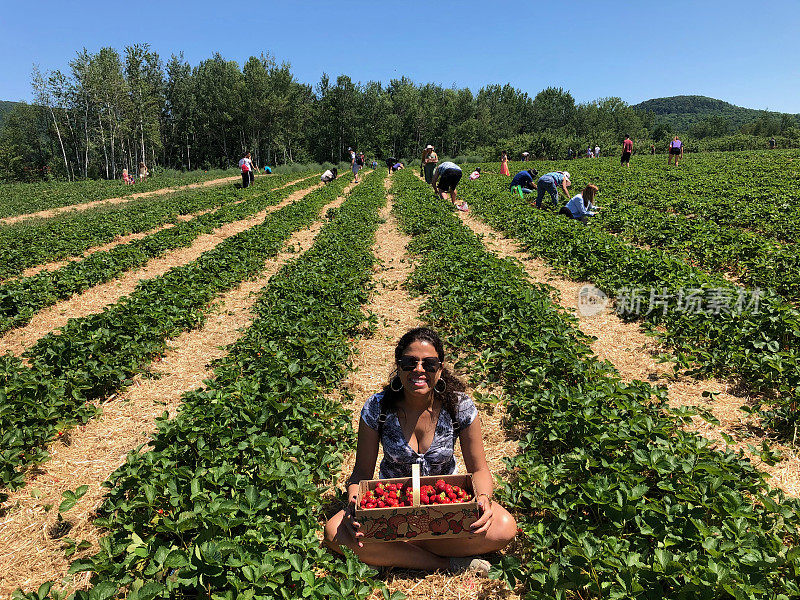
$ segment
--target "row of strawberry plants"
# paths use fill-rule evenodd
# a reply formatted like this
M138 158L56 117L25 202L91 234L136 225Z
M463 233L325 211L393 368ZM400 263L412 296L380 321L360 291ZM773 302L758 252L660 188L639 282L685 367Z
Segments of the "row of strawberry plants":
M433 198L426 186L405 173L394 180L395 206L403 228L414 237L412 248L420 261L410 283L429 297L424 306L428 321L442 331L476 382L502 386L507 398L507 431L518 439L519 454L507 459L509 474L499 497L514 512L521 525L517 555L505 555L491 573L513 585L524 584L526 598L800 598L800 547L800 504L769 488L763 475L740 456L712 449L708 441L681 428L690 411L668 412L665 392L639 380L626 384L608 363L599 361L590 351L590 339L578 330L576 320L551 302L549 286L528 283L520 264L488 254L474 235L451 214L446 204Z
M217 169L205 172L198 170L167 177L162 175L151 177L146 182L138 182L132 186L125 186L121 180L88 180L72 182L13 183L0 185L0 218L14 216L77 204L157 190L169 187L186 185L236 175L239 170L225 170Z
M800 394L800 311L770 290L748 290L734 285L723 278L706 273L658 249L640 249L611 234L535 209L527 202L508 193L500 183L468 187L464 195L476 212L491 225L520 240L531 255L542 257L571 278L591 281L617 302L617 310L626 317L644 319L648 326L661 326L665 330L660 334L665 343L674 349L677 363L693 374L711 374L738 378L755 390L776 392L779 410L771 415L776 426L792 428L799 415L795 409Z
M208 233L225 224L246 218L280 201L295 191L308 187L310 183L304 179L293 185L271 192L265 192L262 187L257 194L247 194L242 202L226 205L212 212L197 216L192 219L126 244L122 244L108 251L97 252L82 260L70 263L54 271L44 271L32 276L10 280L0 285L0 333L25 324L41 309L101 283L109 281L130 270L142 266L152 259L175 249L188 246L201 234Z
M320 233L311 249L282 268L255 302L256 319L226 357L215 364L214 378L202 389L184 395L181 410L174 420L162 420L147 453L132 453L106 484L110 491L95 523L109 530L95 556L74 562L71 571L94 571L92 591L77 593L76 598L86 600L124 590L128 600L175 597L234 598L324 598L350 600L368 597L379 583L372 579L376 572L352 557L342 560L321 548L317 535L331 482L338 474L344 454L354 448L351 414L330 393L350 368L351 341L368 321L361 309L370 289L374 257L371 251L380 207L386 203L381 176L367 175Z
M174 221L180 216L238 201L296 178L296 174L267 179L261 184L245 190L238 190L231 186L184 191L166 195L140 199L120 205L101 207L75 213L68 213L45 219L32 219L0 228L0 279L17 276L25 269L39 264L79 255L89 248L114 240L117 236L143 232Z
M637 205L615 202L611 210L603 211L596 220L599 226L634 243L660 248L706 270L730 272L735 275L740 283L747 286L773 289L779 294L793 302L800 298L800 259L793 245L778 242L760 235L734 227L725 227L705 219L692 218L677 214L658 211Z
M344 177L333 184L311 193L303 199L269 215L263 223L229 238L191 263L172 269L163 276L141 282L133 293L99 313L70 321L57 333L51 333L41 339L24 354L30 361L30 369L17 357L6 355L0 358L0 484L13 488L25 482L22 466L44 460L47 455L44 446L60 430L76 421L89 419L97 410L89 401L110 394L124 386L132 375L145 369L152 359L165 351L168 339L201 324L206 310L216 296L262 271L266 259L277 254L286 239L295 231L312 223L322 207L340 194L349 179Z

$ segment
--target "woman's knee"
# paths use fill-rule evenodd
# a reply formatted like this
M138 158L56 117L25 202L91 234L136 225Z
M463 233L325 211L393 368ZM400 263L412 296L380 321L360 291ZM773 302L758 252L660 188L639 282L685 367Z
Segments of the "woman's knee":
M498 544L500 549L505 546L513 540L517 533L517 523L513 516L503 508L501 513L495 518L491 532L493 540Z
M344 515L344 511L339 511L327 521L324 527L324 541L329 547L338 546L340 543L337 538L338 532L341 526Z

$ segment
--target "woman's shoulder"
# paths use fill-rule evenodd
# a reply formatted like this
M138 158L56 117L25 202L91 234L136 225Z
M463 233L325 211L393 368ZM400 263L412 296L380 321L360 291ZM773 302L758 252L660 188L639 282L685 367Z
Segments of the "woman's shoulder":
M377 430L381 409L381 401L383 397L383 392L379 392L374 394L368 398L363 407L361 413L361 417L366 424L373 429Z

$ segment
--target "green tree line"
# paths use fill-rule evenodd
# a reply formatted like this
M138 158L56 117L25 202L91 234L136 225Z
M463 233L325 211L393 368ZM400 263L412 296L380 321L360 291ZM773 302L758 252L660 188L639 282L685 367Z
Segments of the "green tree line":
M673 132L651 112L636 110L616 97L577 104L569 91L550 86L533 97L509 85L489 85L473 93L470 89L416 83L405 77L388 82L354 82L347 74L333 78L325 73L314 87L296 80L288 63L279 64L269 55L252 56L241 66L216 54L192 67L180 52L165 62L148 44L133 44L120 52L110 46L93 53L84 48L75 54L67 72L32 70L33 103L19 103L6 114L0 137L0 180L33 180L45 178L119 178L123 168L134 170L141 160L150 168L203 169L234 166L244 151L252 151L256 165L342 161L349 145L378 159L390 156L416 158L427 144L433 144L441 156L494 160L505 149L512 159L527 150L534 159L564 157L570 147L580 156L588 145L617 150L625 134L631 135L640 149L655 141L660 151ZM732 133L717 123L717 132Z

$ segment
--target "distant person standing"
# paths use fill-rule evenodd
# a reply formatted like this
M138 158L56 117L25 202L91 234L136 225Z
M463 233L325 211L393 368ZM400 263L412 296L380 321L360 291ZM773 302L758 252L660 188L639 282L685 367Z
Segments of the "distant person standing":
M462 176L462 170L454 163L446 161L437 166L433 173L432 186L436 194L440 196L442 199L446 199L445 194L449 193L451 201L454 207L460 210L469 210L465 203L458 203L456 188Z
M373 158L372 165L373 170L377 168L378 162L374 159Z
M138 166L138 170L139 182L145 182L149 175L149 171L146 166L144 162L140 162Z
M574 158L574 154L575 154L572 148L570 146L568 149L567 156L567 160L573 160Z
M591 145L590 144L587 148L586 156L589 158L593 158L594 157Z
M433 145L427 145L422 156L422 165L424 178L427 184L431 184L433 179L433 174L438 162L438 156L436 153Z
M769 147L771 150L776 148L776 141L774 137L774 136L770 138L769 143Z
M655 155L656 149L654 144L652 143L651 142L650 149L650 153L651 155Z
M679 163L679 159L683 157L683 146L682 142L676 134L673 139L670 143L668 147L668 166L670 165L674 156L674 163L676 167Z
M626 134L623 142L623 146L621 160L621 164L629 168L629 164L633 149L633 143L629 135Z
M566 188L571 184L569 172L562 172L551 172L540 177L537 183L537 191L536 208L542 208L542 203L545 193L549 193L554 207L558 207L558 187L561 186L566 197L569 198L569 190Z
M600 149L599 145L595 145L594 152L594 156L595 158L599 158L600 154Z
M354 182L358 184L358 172L363 164L361 157L349 146L348 150L350 154L351 169L354 175Z
M506 176L510 176L510 173L508 165L508 157L506 151L502 151L500 159L501 166L500 173Z
M254 179L253 172L253 167L251 158L251 154L247 151L238 163L242 176L242 188L247 188Z
M523 162L527 162L529 159L530 154L528 151L524 151L521 155L522 155L522 160Z

